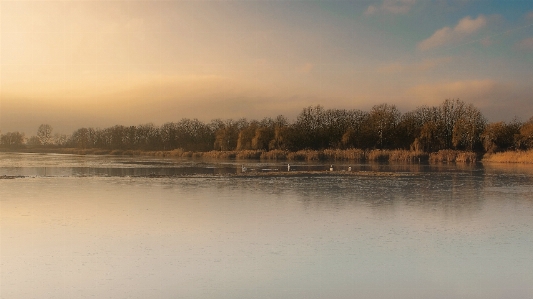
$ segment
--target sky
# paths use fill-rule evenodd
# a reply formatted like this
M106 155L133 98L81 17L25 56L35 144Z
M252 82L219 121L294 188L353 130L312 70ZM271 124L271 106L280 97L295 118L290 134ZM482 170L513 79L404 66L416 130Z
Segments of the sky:
M186 118L195 118L207 122L213 119L261 119L282 114L292 121L304 107L319 105L329 108L370 110L372 106L385 103L394 105L404 113L423 105L437 106L447 99L459 99L480 109L490 122L512 120L515 116L524 122L533 115L533 1L525 0L345 0L287 0L91 1L0 1L0 132L20 131L34 136L40 123L50 124L57 133L69 134L81 127L103 128L115 125L161 124Z

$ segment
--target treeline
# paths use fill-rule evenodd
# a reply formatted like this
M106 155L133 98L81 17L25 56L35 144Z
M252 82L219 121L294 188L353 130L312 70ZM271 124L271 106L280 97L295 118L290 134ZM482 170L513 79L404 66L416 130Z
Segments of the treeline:
M265 118L261 120L234 119L224 120L216 119L206 124L196 119L183 119L178 122L171 122L158 126L151 124L132 126L117 125L109 128L79 128L69 136L52 134L52 127L46 124L39 127L36 135L26 139L24 135L18 132L10 132L0 135L0 146L7 148L27 148L46 147L88 149L159 151L169 151L176 150L196 152L221 151L243 151L247 150L268 151L280 150L294 152L304 150L342 149L385 150L409 150L419 152L431 153L443 150L454 150L493 153L511 150L524 150L533 149L533 118L526 122L519 121L487 123L486 119L477 108L460 100L444 100L441 105L433 107L423 106L403 114L393 105L385 104L375 105L370 111L337 109L325 109L321 106L311 106L303 109L293 123L281 115L275 118Z

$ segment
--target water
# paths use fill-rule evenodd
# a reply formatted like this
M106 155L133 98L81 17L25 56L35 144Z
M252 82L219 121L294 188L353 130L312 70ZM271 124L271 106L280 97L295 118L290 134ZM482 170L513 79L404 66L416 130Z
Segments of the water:
M0 298L406 298L533 298L533 167L518 166L404 165L350 165L355 170L394 172L394 176L238 176L242 163L256 171L286 170L286 164L233 161L225 163L167 159L20 154L0 154L0 176L26 176L22 178L0 180ZM292 169L327 170L329 165L298 163ZM334 165L337 170L348 169L346 165Z

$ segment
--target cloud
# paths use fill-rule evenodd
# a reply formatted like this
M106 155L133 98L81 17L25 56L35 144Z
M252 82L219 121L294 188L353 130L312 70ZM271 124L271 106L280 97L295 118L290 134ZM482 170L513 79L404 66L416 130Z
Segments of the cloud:
M314 68L314 64L313 64L309 62L306 63L297 68L298 73L305 74L309 74Z
M458 98L479 108L489 121L495 121L510 120L516 116L525 119L531 117L530 112L533 107L530 96L533 91L531 87L528 83L520 83L502 82L490 79L484 79L480 80L466 80L421 84L408 89L405 96L414 104L424 103L428 105L438 105L444 100Z
M406 72L424 72L428 71L433 70L439 67L439 66L447 64L454 59L450 57L441 57L443 58L429 59L425 59L420 62L412 64L404 64L397 62L385 65L378 68L378 73L388 74L392 74Z
M479 15L475 20L468 16L460 20L457 25L453 28L447 27L442 28L436 31L432 36L418 44L418 49L424 51L448 44L458 42L462 40L466 37L478 31L486 26L488 22L487 18L483 15Z
M460 98L470 102L474 99L479 99L481 103L486 99L493 97L498 97L509 91L511 87L507 84L500 83L490 79L486 79L484 80L465 80L449 82L443 82L427 84L421 84L414 87L409 90L408 93L419 98L424 98L430 102L433 98L437 103L447 98Z
M378 13L402 14L408 13L413 5L416 3L416 0L383 0L383 3L379 6L370 5L365 12L366 15L370 15Z
M517 43L516 46L518 49L525 50L533 50L533 37L528 37L530 38L526 38Z

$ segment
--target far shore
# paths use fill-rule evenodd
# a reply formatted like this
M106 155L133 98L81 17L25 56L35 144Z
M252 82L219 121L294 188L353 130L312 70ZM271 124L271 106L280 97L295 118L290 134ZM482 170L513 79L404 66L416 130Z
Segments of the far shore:
M451 162L462 163L488 162L493 163L510 163L533 164L533 150L525 151L510 151L483 155L479 153L453 150L443 150L433 153L404 150L374 150L346 149L304 150L293 152L279 150L265 151L255 150L233 151L218 151L200 152L184 151L179 149L164 151L123 150L66 148L52 147L36 147L15 149L1 148L2 152L69 154L82 155L105 155L128 156L146 156L172 158L186 158L228 160L256 160L289 161L319 161L330 162L337 161L370 162L439 163L447 163Z

